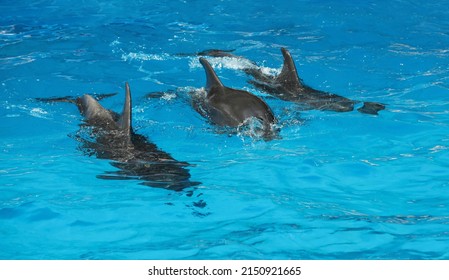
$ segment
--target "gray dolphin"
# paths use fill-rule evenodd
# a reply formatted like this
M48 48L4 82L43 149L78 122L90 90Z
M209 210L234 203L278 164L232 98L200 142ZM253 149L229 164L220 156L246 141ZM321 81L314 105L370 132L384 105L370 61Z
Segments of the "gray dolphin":
M205 69L207 80L205 87L207 94L201 98L194 99L194 108L204 117L208 119L213 123L220 126L237 127L243 125L247 121L253 118L261 122L262 127L262 137L266 140L270 140L277 136L277 132L273 125L276 124L277 121L270 107L260 98L246 91L231 88L224 86L209 63L205 58L199 58L200 62Z
M307 85L299 78L295 64L288 50L284 48L280 48L284 58L283 67L280 74L276 76L269 75L262 72L255 62L248 60L250 66L243 71L255 79L249 82L256 87L278 98L283 100L295 102L305 107L305 109L314 109L341 112L353 111L354 105L361 101L352 100L339 95L314 89ZM357 110L361 113L378 115L378 111L385 109L385 105L377 102L364 102L363 106ZM205 54L215 57L233 57L246 59L232 54L228 51L212 50L206 50Z
M76 104L80 112L84 117L84 124L76 137L82 144L80 148L87 155L94 155L98 158L112 160L111 164L120 170L114 171L109 171L104 174L96 176L99 178L116 180L133 179L141 180L143 185L179 191L187 187L198 185L199 183L190 181L190 173L186 168L190 164L175 160L171 155L161 150L154 144L149 142L147 138L134 132L132 128L131 95L128 83L125 84L126 90L124 106L121 114L106 109L93 97L87 94L77 98L66 97L62 98L40 98L39 101L50 102L68 102ZM93 134L94 140L88 139L85 134ZM110 95L100 97L101 99Z

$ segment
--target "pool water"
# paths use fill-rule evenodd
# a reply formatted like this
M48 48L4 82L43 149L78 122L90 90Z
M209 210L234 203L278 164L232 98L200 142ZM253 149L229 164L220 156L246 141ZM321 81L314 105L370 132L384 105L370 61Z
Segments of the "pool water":
M60 1L32 0L0 3L0 259L449 259L449 1L438 2L401 0L359 3L352 1L253 1L247 0L199 1ZM266 142L241 133L230 134L210 124L193 109L189 101L189 92L205 86L205 74L196 54L207 49L233 50L234 54L255 62L269 72L278 73L282 65L281 46L290 50L301 78L309 86L357 100L384 103L387 107L376 116L363 114L356 111L343 113L303 109L297 104L276 99L254 88L242 70L248 62L242 58L208 58L224 85L249 91L264 98L279 120L281 138ZM47 104L34 100L39 98L119 93L100 102L106 107L118 112L123 106L124 83L130 83L133 99L133 125L135 130L177 160L189 162L190 180L201 183L179 192L141 185L141 180L105 180L97 176L117 169L108 160L85 155L76 139L83 119L74 105L65 103Z

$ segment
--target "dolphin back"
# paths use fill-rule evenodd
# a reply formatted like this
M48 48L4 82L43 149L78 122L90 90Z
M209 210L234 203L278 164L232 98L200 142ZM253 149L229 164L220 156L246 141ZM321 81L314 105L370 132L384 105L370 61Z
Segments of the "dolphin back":
M81 97L76 99L76 104L80 112L85 118L86 122L90 123L94 125L102 125L115 123L114 118L111 112L103 107L95 98L88 94L86 94Z

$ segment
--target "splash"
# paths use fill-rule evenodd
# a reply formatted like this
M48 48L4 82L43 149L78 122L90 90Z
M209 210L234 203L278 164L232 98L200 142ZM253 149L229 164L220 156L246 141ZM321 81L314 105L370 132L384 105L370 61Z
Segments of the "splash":
M45 119L49 119L50 115L47 111L43 109L38 107L34 108L30 108L29 106L25 105L10 105L7 103L5 103L4 107L6 110L10 110L14 112L6 115L6 117L10 117L11 118L15 117L19 117L25 114L29 115L33 117Z
M267 75L272 75L274 76L280 73L281 69L278 69L261 66L258 66L252 61L242 57L208 57L207 59L208 61L214 69L228 69L240 71L245 70L252 69L256 69ZM199 61L199 59L195 57L190 59L189 63L189 67L192 69L199 68L203 68Z
M131 52L127 54L122 54L121 59L124 61L130 61L134 60L143 61L164 61L168 59L169 57L169 55L165 53L161 54L147 54L142 52L134 53L136 52Z
M168 101L172 100L177 98L177 95L175 93L165 92L161 97L161 99Z
M42 118L47 119L48 117L48 112L41 108L32 108L30 111L30 115L34 117Z
M275 139L280 139L279 132L280 128L275 124L271 124L267 128L263 121L255 117L251 117L247 119L241 124L237 128L237 136L242 137L249 137L256 141L262 140L269 141Z

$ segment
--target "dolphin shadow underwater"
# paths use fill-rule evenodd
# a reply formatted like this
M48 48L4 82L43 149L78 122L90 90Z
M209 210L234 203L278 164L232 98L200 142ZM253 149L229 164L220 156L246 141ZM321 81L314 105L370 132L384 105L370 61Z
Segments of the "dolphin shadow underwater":
M287 49L281 47L281 51L284 59L282 71L276 76L264 73L256 63L249 61L250 67L243 69L245 73L253 77L249 82L257 88L273 96L282 100L294 102L301 105L305 110L314 109L326 111L347 112L354 110L354 105L362 101L352 100L339 95L315 89L305 84L298 75L296 67L291 55ZM357 109L361 113L377 115L379 111L385 109L385 105L377 102L363 102L363 106ZM231 50L222 51L214 49L201 52L199 54L217 57L231 57L243 59L247 59L239 56L233 55Z
M36 100L49 103L60 102L74 103L84 117L84 122L76 138L81 144L80 149L84 154L102 159L111 160L110 164L119 170L113 171L108 171L101 175L97 175L98 178L112 180L123 180L136 179L142 181L140 184L153 187L177 191L201 184L190 180L190 175L187 162L177 161L168 153L161 150L144 136L134 132L132 126L131 95L129 86L126 82L125 100L122 113L120 114L104 108L95 98L87 94L77 98L66 97L58 98L37 98ZM101 95L98 100L108 97L115 94ZM92 140L82 136L87 133L92 136Z
M246 125L252 125L255 135L262 138L267 141L278 138L278 131L275 126L277 121L270 107L260 98L253 94L243 90L239 90L224 86L207 60L201 57L199 60L203 67L206 73L206 82L205 91L198 92L191 94L193 108L202 116L214 124L221 127L239 128Z

